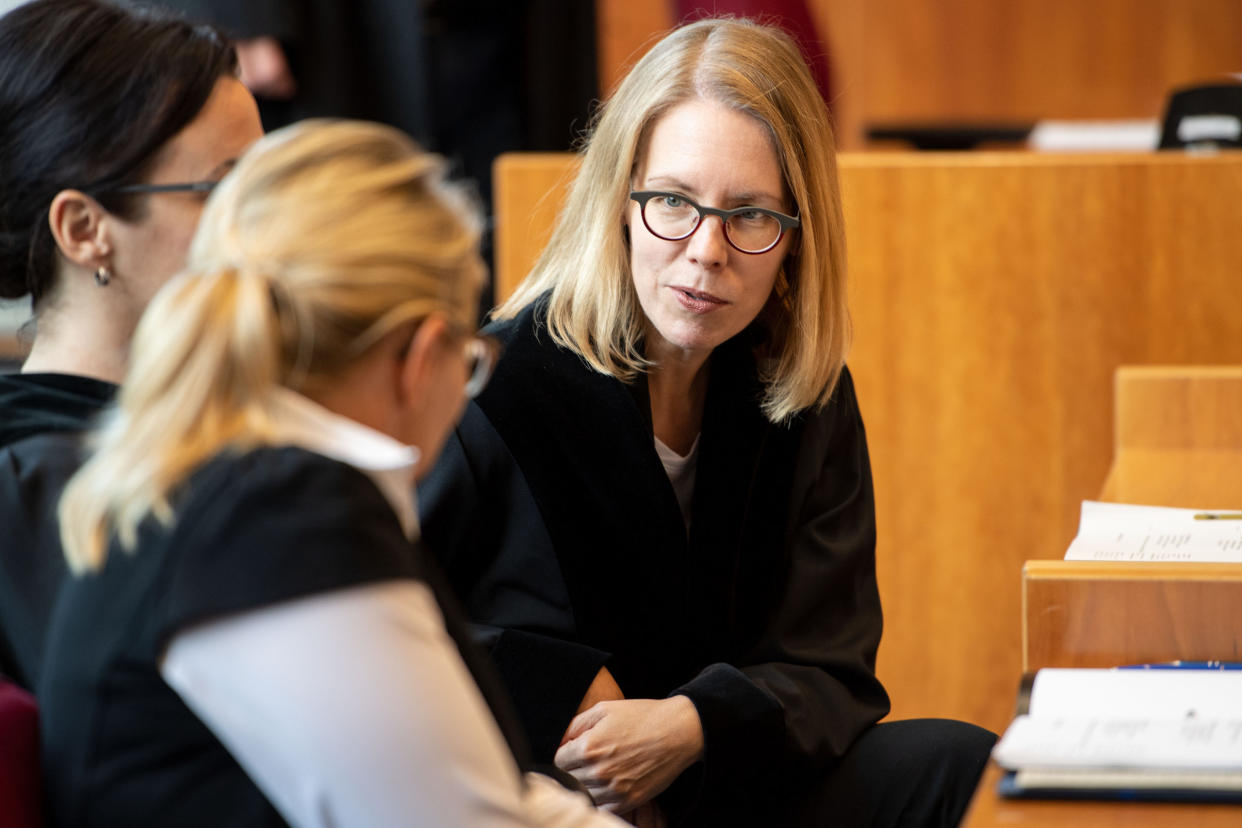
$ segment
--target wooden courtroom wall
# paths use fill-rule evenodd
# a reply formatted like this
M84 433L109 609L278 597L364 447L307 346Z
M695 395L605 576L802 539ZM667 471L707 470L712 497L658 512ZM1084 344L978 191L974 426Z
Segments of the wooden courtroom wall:
M1242 258L1237 199L1242 190L1242 152L1204 159L1175 154L1128 156L1053 156L1001 152L996 154L857 155L843 160L856 344L851 360L869 433L877 494L880 581L887 625L878 671L894 695L894 715L952 715L1000 729L1010 714L1020 662L1019 574L1024 559L1060 557L1075 531L1080 500L1097 496L1108 469L1113 447L1113 372L1119 364L1242 363L1242 317L1234 300Z
M808 0L831 60L835 92L833 107L842 149L862 148L864 123L882 121L1034 121L1040 119L1159 118L1170 88L1242 70L1242 3L1237 0L879 0ZM657 34L673 24L672 0L598 0L602 85L606 92ZM703 0L702 7L713 8L712 0Z
M1242 317L1236 297L1242 254L1237 201L1242 189L1242 152L1200 158L1179 153L1073 156L1024 153L854 153L841 156L855 343L850 360L868 432L876 488L879 578L886 623L877 669L893 698L893 717L953 716L1001 730L1009 719L1021 666L1020 577L1025 559L1061 557L1075 531L1080 500L1097 496L1109 468L1113 443L1113 371L1121 364L1242 363ZM507 176L497 167L499 280L526 270L545 235L529 222L548 220L551 205L532 212L529 205L564 176L569 156L506 160L527 192L499 185Z

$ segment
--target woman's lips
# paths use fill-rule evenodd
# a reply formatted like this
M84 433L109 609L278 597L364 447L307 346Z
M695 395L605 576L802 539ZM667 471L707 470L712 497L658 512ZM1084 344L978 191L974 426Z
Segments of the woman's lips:
M682 306L693 313L704 314L729 304L726 301L708 293L687 288L672 286L674 295Z

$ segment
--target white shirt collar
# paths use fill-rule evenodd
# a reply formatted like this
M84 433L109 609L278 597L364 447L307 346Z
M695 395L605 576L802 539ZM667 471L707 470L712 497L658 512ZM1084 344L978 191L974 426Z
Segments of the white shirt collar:
M353 466L367 475L376 485L395 511L407 537L414 539L419 533L414 485L414 469L420 457L419 448L403 444L389 436L329 410L306 397L286 388L279 387L274 390L272 398L272 439L274 443L294 445Z

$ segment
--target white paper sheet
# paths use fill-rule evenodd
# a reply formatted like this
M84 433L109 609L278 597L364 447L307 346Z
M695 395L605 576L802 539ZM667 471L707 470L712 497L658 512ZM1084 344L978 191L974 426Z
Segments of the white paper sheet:
M1083 501L1078 533L1066 552L1065 560L1127 561L1242 562L1242 519L1234 518L1242 513L1203 509L1181 509Z
M1242 771L1242 671L1178 669L1133 670L1043 669L1036 674L1027 715L1017 716L992 754L999 764L1009 769L1064 768Z
M1061 669L1049 668L1037 671L1032 690L1028 711L1031 716L1071 718L1112 717L1162 718L1173 719L1189 718L1242 719L1242 670L1143 669Z
M1222 771L1242 771L1242 720L1103 718L1043 718L1032 716L1020 716L1015 719L992 754L1000 766L1010 769L1050 768L1147 768Z

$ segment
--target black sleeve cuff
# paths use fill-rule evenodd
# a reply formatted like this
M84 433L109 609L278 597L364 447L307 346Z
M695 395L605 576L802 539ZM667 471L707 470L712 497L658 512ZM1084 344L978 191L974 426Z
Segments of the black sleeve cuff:
M736 667L721 662L709 666L690 681L669 695L685 695L694 703L702 724L704 740L703 775L700 796L710 796L753 778L755 767L768 767L780 753L783 744L784 716L782 708L776 698L752 681Z

